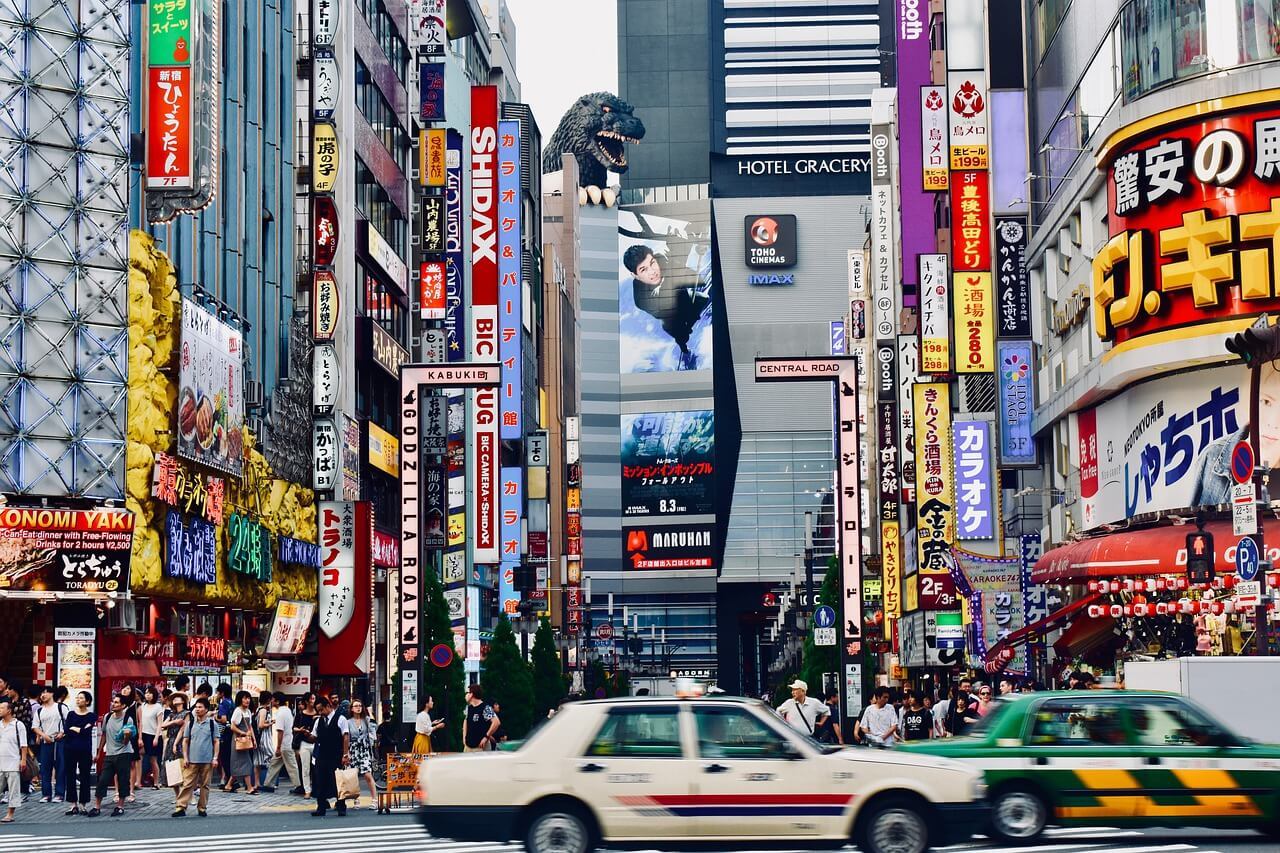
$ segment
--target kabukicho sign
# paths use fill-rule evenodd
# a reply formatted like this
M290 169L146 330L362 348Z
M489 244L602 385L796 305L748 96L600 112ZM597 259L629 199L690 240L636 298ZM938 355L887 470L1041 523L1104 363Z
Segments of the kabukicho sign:
M1280 109L1274 106L1274 92L1258 92L1258 108L1226 114L1203 103L1186 108L1187 121L1174 121L1145 133L1124 127L1105 144L1102 157L1108 172L1108 221L1111 237L1094 257L1092 305L1095 332L1100 338L1121 343L1155 332L1280 309L1280 255L1276 250L1280 234Z

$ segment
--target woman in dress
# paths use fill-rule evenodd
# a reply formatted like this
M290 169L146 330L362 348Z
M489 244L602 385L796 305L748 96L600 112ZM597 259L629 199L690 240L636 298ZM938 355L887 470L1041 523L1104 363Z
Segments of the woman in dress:
M376 724L368 714L362 700L355 699L350 702L350 716L348 720L348 729L350 737L350 764L367 783L371 798L376 806L377 800L377 791L373 773L373 763L375 759L376 741ZM353 803L353 807L358 808L358 804Z
M415 735L412 747L413 754L430 755L432 751L431 735L445 725L443 719L433 720L430 713L434 706L433 698L429 695L421 702L420 710L415 719Z
M272 705L272 695L270 691L264 690L260 692L254 727L255 735L258 745L254 760L255 766L255 784L264 787L270 793L275 789L265 787L266 771L275 753L274 732L274 711Z
M232 750L230 766L231 775L223 789L230 794L237 778L243 778L247 794L257 794L257 783L254 762L257 749L257 741L254 735L254 714L252 708L252 698L248 691L242 690L236 694L236 706L229 720Z
M170 708L165 712L159 727L163 743L160 767L163 773L169 760L181 759L183 735L189 714L186 695L182 693L174 693L170 699ZM183 781L181 777L170 779L166 771L164 785L173 789L176 796Z

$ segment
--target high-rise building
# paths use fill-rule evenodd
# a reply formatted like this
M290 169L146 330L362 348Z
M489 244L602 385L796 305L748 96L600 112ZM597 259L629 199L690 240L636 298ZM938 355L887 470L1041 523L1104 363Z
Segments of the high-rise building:
M698 0L618 0L618 50L619 96L632 104L645 123L646 131L643 144L628 150L629 167L624 185L630 189L707 183L709 176L707 153L711 148L711 93L708 82L713 64L708 48L708 8L712 5Z

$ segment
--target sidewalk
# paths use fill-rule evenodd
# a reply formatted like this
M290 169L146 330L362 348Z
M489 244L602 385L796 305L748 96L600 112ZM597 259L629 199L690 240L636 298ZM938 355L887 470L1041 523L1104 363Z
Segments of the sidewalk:
M103 802L102 813L99 817L67 816L63 813L71 807L69 803L40 803L38 794L33 794L16 810L15 823L27 824L52 823L67 821L84 822L87 826L104 821L143 818L168 818L175 807L175 795L172 789L164 788L157 790L146 788L135 792L136 802L125 804L125 816L111 819L110 812L115 804L115 792L110 792ZM237 815L309 811L315 808L315 800L289 794L287 785L271 793L248 795L241 790L229 795L215 786L210 792L208 810L210 817ZM194 797L184 820L199 820L196 807L197 801ZM371 811L376 808L366 794L360 802L360 806Z

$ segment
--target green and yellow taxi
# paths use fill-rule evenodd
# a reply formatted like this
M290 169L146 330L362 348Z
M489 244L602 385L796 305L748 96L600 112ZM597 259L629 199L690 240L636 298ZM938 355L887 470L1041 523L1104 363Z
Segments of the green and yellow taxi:
M965 761L984 769L991 805L991 832L1007 843L1029 842L1039 836L1048 824L1075 825L1254 828L1274 836L1280 834L1280 746L1260 745L1236 736L1188 699L1177 695L1152 692L1090 690L1017 695L999 700L966 736L902 746L902 750Z

